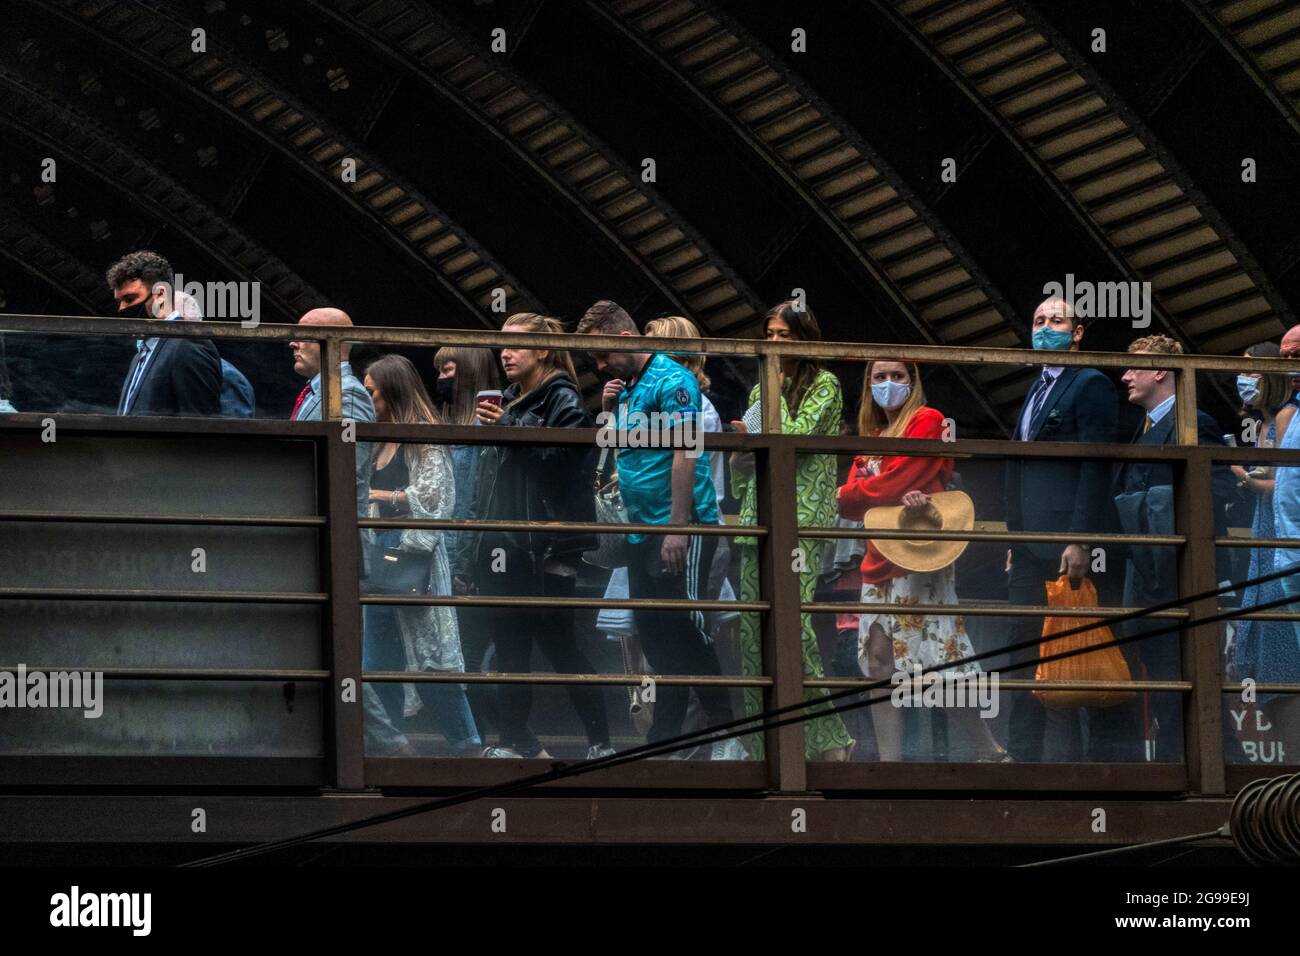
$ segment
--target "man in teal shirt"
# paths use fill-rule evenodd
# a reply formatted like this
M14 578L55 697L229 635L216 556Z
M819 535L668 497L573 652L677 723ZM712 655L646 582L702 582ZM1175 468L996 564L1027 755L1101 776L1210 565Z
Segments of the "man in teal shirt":
M618 457L619 488L630 522L649 524L718 524L717 502L707 457L675 443L672 447L620 447ZM612 375L601 397L605 412L616 413L620 429L645 428L658 435L660 424L671 423L678 439L698 438L701 410L699 388L693 374L661 352L593 352L599 372ZM706 592L708 573L717 544L716 536L629 534L629 594L632 599L697 600ZM635 611L636 626L647 660L658 673L712 676L722 673L716 651L705 629L704 612L654 608ZM688 687L667 687L658 690L654 723L646 737L651 743L679 735L687 707ZM640 336L629 314L610 300L601 300L589 308L577 326L577 333ZM709 725L732 720L730 701L724 687L698 687L697 694ZM735 739L713 744L710 759L743 759L743 750Z

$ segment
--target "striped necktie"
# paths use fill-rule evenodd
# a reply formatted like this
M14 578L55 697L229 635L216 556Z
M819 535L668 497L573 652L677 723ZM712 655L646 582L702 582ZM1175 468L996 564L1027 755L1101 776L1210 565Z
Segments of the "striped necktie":
M1029 440L1029 430L1041 409L1051 385L1052 379L1047 370L1043 369L1029 402L1030 411L1025 423L1022 439Z

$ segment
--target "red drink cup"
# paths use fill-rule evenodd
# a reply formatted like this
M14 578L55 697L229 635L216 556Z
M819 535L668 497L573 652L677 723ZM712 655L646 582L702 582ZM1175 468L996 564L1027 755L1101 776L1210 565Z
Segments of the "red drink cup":
M478 392L476 396L476 403L488 403L493 404L500 408L503 401L503 395L501 390L492 389L494 390L483 390Z

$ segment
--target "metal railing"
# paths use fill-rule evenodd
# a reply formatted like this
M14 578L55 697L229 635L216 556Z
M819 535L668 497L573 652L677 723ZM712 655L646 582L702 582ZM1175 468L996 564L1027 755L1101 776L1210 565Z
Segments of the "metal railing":
M780 362L792 356L844 361L897 360L929 365L1041 364L1042 354L1024 350L881 344L639 338L396 328L166 323L56 316L0 315L0 330L21 333L189 337L255 342L317 341L321 345L323 422L57 416L59 430L72 434L165 438L171 436L309 440L317 445L320 514L297 516L0 511L0 521L307 527L320 529L324 589L318 593L0 587L0 599L292 603L323 605L325 668L117 668L103 671L114 679L316 681L330 687L328 723L324 730L326 783L345 792L375 785L456 786L500 780L516 762L425 758L365 758L361 706L340 703L339 687L365 681L630 685L640 683L641 675L361 672L363 605L403 605L634 608L666 602L447 595L408 597L362 594L359 585L359 529L463 529L465 524L449 520L361 519L355 512L355 444L343 439L340 368L345 342L407 347L520 347L586 351L657 351L745 357L758 361L764 431L754 434L710 434L710 450L755 453L757 525L658 526L476 521L483 529L745 536L756 538L763 600L671 602L672 606L760 612L764 676L653 675L660 685L766 688L773 709L799 704L806 688L845 688L865 680L805 677L798 634L801 613L884 611L889 605L800 601L798 577L784 570L800 539L866 537L861 531L797 526L795 476L799 454L899 454L953 458L1089 458L1116 461L1156 461L1175 465L1176 535L1089 534L1087 542L1176 547L1179 594L1200 594L1216 588L1215 547L1254 547L1249 539L1215 537L1210 469L1218 463L1300 463L1300 451L1196 445L1197 372L1300 372L1300 361L1211 356L1055 352L1051 361L1067 367L1169 369L1176 375L1176 443L1162 446L963 439L948 441L781 434L780 420ZM1195 624L1181 631L1182 680L1128 683L1124 687L1185 695L1185 765L1138 764L955 765L944 787L1180 791L1209 795L1227 793L1220 695L1240 688L1224 682L1217 627ZM837 788L927 789L931 783L906 766L808 764L804 757L804 727L795 724L766 731L767 764L695 766L656 763L652 775L612 769L585 786L730 786L788 792ZM355 440L468 445L595 445L599 429L491 429L467 426L355 423ZM1113 618L1133 608L1053 609L1044 606L967 603L913 608L924 613L997 617L1080 616ZM1015 531L923 532L871 532L877 538L1072 543L1078 534ZM214 773L211 757L168 758L176 771L160 783L243 782ZM20 757L30 782L85 780L75 759L46 775L41 757ZM0 439L41 427L49 412L0 416ZM1150 616L1195 621L1218 610L1214 597ZM1016 692L1046 689L1033 681L1006 680L1001 685ZM1243 615L1262 620L1300 620L1300 614L1267 612ZM1053 689L1095 689L1103 684L1084 682L1054 684ZM1300 547L1298 540L1276 539L1266 544ZM1293 693L1295 685L1267 685ZM0 770L0 784L16 779ZM274 773L255 782L277 783Z

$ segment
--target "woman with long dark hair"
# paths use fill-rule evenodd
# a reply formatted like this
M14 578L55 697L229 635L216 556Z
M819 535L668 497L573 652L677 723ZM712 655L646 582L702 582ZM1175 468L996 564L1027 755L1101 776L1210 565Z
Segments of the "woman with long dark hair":
M476 396L480 391L499 388L500 382L494 354L490 349L459 346L444 346L436 352L433 362L436 372L435 397L445 424L476 425ZM463 520L470 510L477 481L479 459L482 445L453 445L448 447L452 458L457 495L455 507L451 516L455 520ZM460 532L446 532L447 550L455 565L458 551L464 541Z
M540 522L591 522L596 520L590 482L594 467L594 449L575 446L484 446L473 512L474 519ZM457 574L486 594L573 598L581 555L597 545L593 534L472 531ZM519 427L593 428L594 422L581 398L572 361L566 351L506 347L501 352L501 364L509 384L499 405L484 401L477 408L478 420L487 425ZM491 620L500 672L530 673L532 648L538 646L558 673L594 673L593 668L577 642L575 612L571 607L493 609ZM529 724L533 688L527 684L504 684L499 688L500 736L496 746L484 750L487 757L550 757ZM588 760L611 754L604 698L600 687L569 685L565 688L586 732ZM502 331L562 334L564 329L557 319L521 312L507 318Z
M837 377L813 359L793 358L782 361L780 393L782 432L786 434L838 435L842 417L842 391ZM832 527L835 523L836 468L834 455L800 454L798 458L795 486L799 527ZM792 300L781 303L766 313L763 336L770 341L821 341L821 331L810 309ZM845 761L855 745L838 713L813 718L805 723L807 759ZM732 456L733 493L742 501L740 524L756 524L756 496L752 455L737 455ZM799 539L803 559L799 573L801 602L813 602L826 539ZM741 654L743 674L763 674L758 615L741 613ZM755 601L759 596L757 541L752 537L736 537L740 552L741 601ZM801 639L804 674L808 679L825 677L811 615L801 614ZM746 712L752 716L762 710L762 692L749 687L745 692ZM764 755L761 735L751 735L745 745L757 757ZM828 695L824 688L806 689L805 699L811 701ZM757 384L750 394L751 405L760 398Z
M455 609L444 606L407 606L365 605L364 669L464 672L464 664ZM450 454L443 445L385 442L375 449L369 494L372 518L446 519L452 515L456 495ZM379 684L377 690L386 710L411 718L428 701L451 754L474 752L482 745L461 683L427 683L419 692L414 684ZM437 424L441 422L413 364L401 355L383 355L368 366L363 382L374 402L377 421L404 424ZM428 594L451 594L450 563L443 533L423 527L373 531L372 540L376 546L430 554Z

